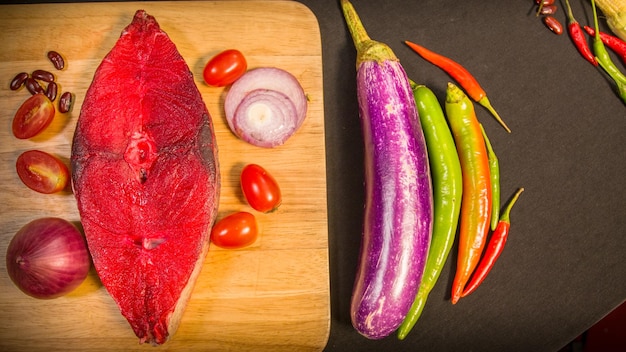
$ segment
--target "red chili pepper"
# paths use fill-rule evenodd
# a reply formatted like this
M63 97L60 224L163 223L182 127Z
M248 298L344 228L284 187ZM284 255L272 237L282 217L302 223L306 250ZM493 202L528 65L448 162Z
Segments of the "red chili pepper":
M571 38L575 46L581 55L588 61L593 65L597 67L598 63L588 43L585 35L579 23L574 17L571 7L568 0L566 0L567 11L568 25L568 31Z
M458 63L449 58L429 50L419 45L406 40L405 42L408 46L426 60L442 69L459 83L459 84L473 100L489 110L499 123L504 127L506 131L510 133L511 131L492 106L484 90L473 75L468 70Z
M620 38L612 35L608 33L600 31L599 34L600 38L603 43L617 54L622 60L626 65L626 42ZM589 26L585 25L584 30L591 36L595 36L595 29Z
M490 239L484 254L473 275L471 280L463 290L461 297L464 297L470 294L477 289L487 276L492 269L495 263L502 252L508 236L510 228L510 213L511 209L519 197L519 196L524 190L524 188L520 188L509 202L499 218L499 222Z

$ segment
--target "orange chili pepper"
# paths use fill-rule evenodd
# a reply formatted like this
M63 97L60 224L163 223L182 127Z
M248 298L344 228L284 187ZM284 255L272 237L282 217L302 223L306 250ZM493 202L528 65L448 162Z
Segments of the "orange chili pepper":
M484 90L473 75L468 70L458 63L449 58L429 50L424 47L409 41L404 41L408 46L426 60L442 69L458 82L458 83L472 99L484 107L487 108L500 124L504 127L507 132L512 132L500 117L491 104Z
M497 260L503 251L505 244L507 240L510 228L510 211L519 196L524 190L524 188L520 188L514 195L500 216L498 224L492 235L484 255L474 273L471 280L464 289L461 297L465 297L475 291L485 279L494 266Z
M448 83L445 106L446 113L455 142L461 165L463 183L463 194L461 202L457 266L452 288L452 303L455 304L461 296L464 287L479 261L483 250L490 227L490 221L492 210L492 193L488 153L483 135L473 107L473 103L461 89L452 83Z

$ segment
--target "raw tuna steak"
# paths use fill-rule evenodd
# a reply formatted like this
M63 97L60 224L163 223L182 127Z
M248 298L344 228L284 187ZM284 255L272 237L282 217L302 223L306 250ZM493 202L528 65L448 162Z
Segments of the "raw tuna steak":
M98 67L83 103L72 145L73 186L83 226L95 267L102 283L116 302L142 343L163 344L175 331L209 246L209 232L216 215L220 185L217 149L212 121L187 65L173 43L152 16L139 9L130 25L125 28L116 44Z

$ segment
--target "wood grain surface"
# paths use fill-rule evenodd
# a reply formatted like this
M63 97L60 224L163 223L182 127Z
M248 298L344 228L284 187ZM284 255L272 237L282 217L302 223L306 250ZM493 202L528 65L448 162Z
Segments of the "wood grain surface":
M69 165L71 140L84 96L97 66L116 41L136 10L143 9L154 16L176 45L192 71L215 125L222 176L222 192L218 217L237 210L254 211L245 204L238 183L238 175L244 165L253 162L263 165L280 182L284 200L278 211L270 214L255 213L262 231L260 238L249 248L234 251L211 247L177 333L158 351L312 351L324 349L328 336L330 320L327 216L321 46L318 22L310 10L299 3L283 1L194 1L190 2L151 2L9 5L0 6L0 164L0 253L4 254L13 235L26 223L39 217L56 216L80 224L74 197L70 190L51 195L39 194L23 186L15 171L15 161L19 154L29 149L40 149L56 155ZM37 300L23 293L10 281L3 257L0 261L0 351L157 351L150 346L141 345L93 270L83 284L69 295L54 300ZM249 67L274 66L286 69L299 79L309 99L308 115L301 129L284 145L271 150L255 147L239 140L228 130L223 113L224 88L210 88L201 81L203 66L210 57L227 48L238 48L247 58ZM10 91L9 82L19 71L31 72L36 69L46 69L55 73L61 90L74 92L76 99L73 110L66 114L57 113L54 122L41 135L29 140L18 140L10 133L14 112L29 95L26 90ZM58 50L68 61L65 69L57 72L45 56L48 50Z

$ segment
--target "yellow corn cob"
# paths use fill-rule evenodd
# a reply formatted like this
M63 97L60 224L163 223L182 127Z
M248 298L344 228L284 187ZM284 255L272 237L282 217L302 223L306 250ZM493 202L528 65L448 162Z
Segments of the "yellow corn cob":
M626 40L626 0L595 0L597 6L607 18L607 24L614 34L624 40Z

